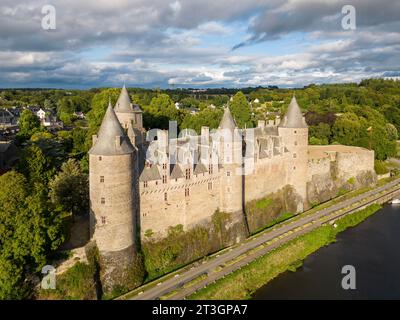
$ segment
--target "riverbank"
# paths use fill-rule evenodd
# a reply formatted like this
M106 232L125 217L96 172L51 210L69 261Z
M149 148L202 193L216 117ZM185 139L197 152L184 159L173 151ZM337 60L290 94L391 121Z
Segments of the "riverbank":
M208 286L191 295L186 299L249 299L256 290L270 281L280 274L288 270L293 271L301 265L301 261L320 248L334 242L337 234L360 223L379 210L381 206L377 204L373 204L364 209L348 215L336 220L335 225L326 224L292 240L261 257L253 261L246 266L236 271Z

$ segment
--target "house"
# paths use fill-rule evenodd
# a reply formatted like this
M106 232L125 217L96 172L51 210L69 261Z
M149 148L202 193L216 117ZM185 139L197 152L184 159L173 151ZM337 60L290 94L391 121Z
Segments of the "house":
M45 111L41 108L40 107L39 111L36 112L36 116L40 119L39 120L43 121L46 117L46 111Z
M4 174L6 172L11 169L18 159L18 150L14 143L11 141L1 141L0 139L0 175Z
M5 109L1 109L0 112L0 129L7 129L13 127L17 125L17 119L9 110Z

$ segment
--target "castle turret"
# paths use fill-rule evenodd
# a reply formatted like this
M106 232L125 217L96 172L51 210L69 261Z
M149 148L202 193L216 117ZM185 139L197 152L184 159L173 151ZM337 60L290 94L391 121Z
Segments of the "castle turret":
M308 128L299 106L295 97L293 96L286 113L279 125L278 130L279 134L282 138L283 144L289 152L288 169L288 184L294 186L298 194L302 197L305 203L306 199L307 164L308 160ZM298 211L303 210L303 207L299 206Z
M130 123L132 126L142 132L143 130L143 124L142 111L139 105L131 103L130 97L125 85L124 85L121 91L118 99L115 105L115 113L122 127L127 130Z
M226 108L218 129L221 136L219 155L219 162L222 168L221 173L220 210L228 213L235 212L243 212L243 188L242 145L242 139L236 124L228 107Z
M93 136L93 146L89 152L89 173L90 195L91 229L91 237L95 242L100 253L101 280L104 292L111 292L116 286L129 288L131 283L132 271L136 257L136 235L137 229L136 224L135 181L134 167L135 169L135 150L120 124L110 103L109 104L97 136Z

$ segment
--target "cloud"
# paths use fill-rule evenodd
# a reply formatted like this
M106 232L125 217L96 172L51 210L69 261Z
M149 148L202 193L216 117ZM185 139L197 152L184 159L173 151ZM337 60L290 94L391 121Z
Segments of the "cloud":
M322 1L312 0L251 0L247 1L227 0L222 1L174 0L91 0L51 1L56 8L57 30L46 31L41 28L43 0L33 0L26 2L11 0L2 0L0 6L0 86L48 86L65 87L118 86L125 80L127 85L148 86L213 86L284 85L288 86L303 85L313 82L358 81L363 78L397 73L400 69L398 58L400 54L400 3L395 0L353 0L352 5L356 7L357 29L353 31L346 31L341 28L341 7L349 1L341 0Z

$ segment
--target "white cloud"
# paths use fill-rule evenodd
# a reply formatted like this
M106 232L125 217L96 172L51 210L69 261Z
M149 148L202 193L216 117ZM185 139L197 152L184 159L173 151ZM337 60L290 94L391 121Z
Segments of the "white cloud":
M273 0L269 1L255 0L244 1L230 0L220 1L203 0L168 1L162 0L89 0L53 1L57 14L57 30L48 33L40 28L42 0L31 0L29 4L11 0L2 0L0 7L0 83L4 85L35 86L43 85L68 86L74 85L93 86L120 85L121 79L131 85L162 86L167 84L208 86L287 85L303 85L313 82L357 81L362 78L398 72L400 68L398 58L400 54L400 2L393 0L353 0L357 13L357 31L347 32L340 28L340 9L345 0L320 1L312 0ZM282 39L293 46L298 45L298 53L262 55L255 47L247 49L230 51L235 41L240 46L263 42L269 44L269 39ZM291 41L291 35L302 33L309 46Z

